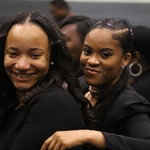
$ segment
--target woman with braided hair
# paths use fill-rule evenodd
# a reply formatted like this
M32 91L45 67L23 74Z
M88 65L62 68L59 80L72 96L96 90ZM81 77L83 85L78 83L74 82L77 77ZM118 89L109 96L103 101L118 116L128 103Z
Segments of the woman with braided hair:
M86 81L89 86L89 91L84 95L90 103L87 107L87 110L91 110L91 116L85 120L86 128L88 129L81 130L59 131L54 134L47 139L42 146L41 150L63 150L74 147L85 145L85 149L96 150L100 149L111 150L150 150L150 104L145 98L140 96L128 83L129 71L128 66L131 56L132 39L131 35L130 30L124 23L116 19L111 18L102 20L95 24L92 28L87 34L84 41L83 50L81 54L80 60L85 78Z

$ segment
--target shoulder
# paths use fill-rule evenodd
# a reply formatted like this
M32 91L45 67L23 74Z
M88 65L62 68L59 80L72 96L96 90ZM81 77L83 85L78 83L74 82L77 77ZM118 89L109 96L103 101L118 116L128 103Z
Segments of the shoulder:
M131 104L134 103L138 103L149 104L149 103L144 97L140 95L129 85L127 85L121 92L118 97L117 100L123 99L122 103L124 104L125 103Z
M69 93L70 92L61 87L51 86L50 86L48 87L41 92L33 98L33 100L37 99L46 101L48 100L50 101L55 100L56 103L56 101L59 102L60 100L60 103L63 99L63 102L74 101L76 101L73 96Z
M107 128L116 130L116 131L120 130L121 124L125 122L124 121L129 119L133 117L139 115L137 114L142 114L150 116L150 104L145 98L141 96L129 85L127 85L119 94L117 98L108 108L106 112L105 120L106 122Z
M57 111L60 107L62 109L66 109L67 111L67 107L69 109L73 108L71 109L80 109L78 108L79 106L75 98L66 90L61 87L51 86L50 86L48 87L38 94L29 102L28 107L32 107L36 108L37 107L39 109L44 107L46 110L46 108L48 109L52 108L51 109L57 108Z
M35 114L35 116L39 118L43 118L43 116L45 116L51 120L52 118L56 118L53 120L62 120L63 123L65 119L67 121L74 119L76 119L77 122L81 121L82 123L82 116L79 105L73 96L67 91L60 87L53 86L49 86L49 87L45 89L33 98L29 103L27 107L29 114ZM34 118L33 116L32 118Z
M147 99L140 95L129 85L127 85L118 96L116 100L113 103L111 107L113 112L119 114L123 116L132 115L132 114L141 113L148 113L150 116L150 104Z

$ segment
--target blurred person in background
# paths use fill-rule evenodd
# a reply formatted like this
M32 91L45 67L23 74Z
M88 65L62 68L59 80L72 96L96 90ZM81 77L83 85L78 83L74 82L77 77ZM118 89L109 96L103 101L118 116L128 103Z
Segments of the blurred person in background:
M89 30L97 21L89 18L90 17L84 16L71 16L67 17L61 21L59 26L62 32L63 33L66 40L66 43L69 50L71 52L73 65L74 67L74 71L79 81L81 88L82 92L84 93L88 90L88 86L85 81L84 78L83 73L81 67L80 60L80 56L83 49L83 47L84 39L86 35Z
M51 0L49 3L49 10L52 17L57 24L61 23L59 22L61 21L68 16L70 16L74 15L73 11L72 13L69 7L68 3L63 0Z
M149 28L145 26L137 26L133 28L132 27L131 32L133 36L133 42L132 55L129 67L130 73L130 78L129 82L132 86L139 94L143 96L148 100L150 101L150 64L150 28Z

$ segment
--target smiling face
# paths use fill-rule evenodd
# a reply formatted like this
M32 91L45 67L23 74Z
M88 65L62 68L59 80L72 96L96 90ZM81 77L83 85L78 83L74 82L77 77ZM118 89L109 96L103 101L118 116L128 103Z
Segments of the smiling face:
M110 30L102 28L103 29L95 29L89 32L86 37L85 40L82 53L81 54L80 62L81 62L86 81L89 85L93 86L98 87L103 90L105 90L110 87L114 85L119 79L122 72L122 68L121 67L128 64L130 58L130 54L129 53L124 56L122 47L120 47L120 42L114 39L113 39L112 35L114 32Z
M29 23L26 23L22 25L14 25L10 30L7 36L5 45L4 64L5 70L7 74L18 91L25 91L31 88L38 82L44 78L47 73L49 69L50 59L50 50L48 40L48 38L45 32L37 25Z

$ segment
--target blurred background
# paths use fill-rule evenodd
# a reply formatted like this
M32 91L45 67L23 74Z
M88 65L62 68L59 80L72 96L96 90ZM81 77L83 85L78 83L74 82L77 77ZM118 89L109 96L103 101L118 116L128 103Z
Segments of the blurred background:
M143 25L149 27L150 27L150 0L66 0L66 1L69 5L71 11L78 15L84 15L90 17L94 19L113 18L116 18L121 20L128 24L131 28L137 25ZM30 10L39 11L44 13L48 16L51 17L51 13L50 15L48 0L0 0L0 22L1 22L13 15L21 11L26 10Z

